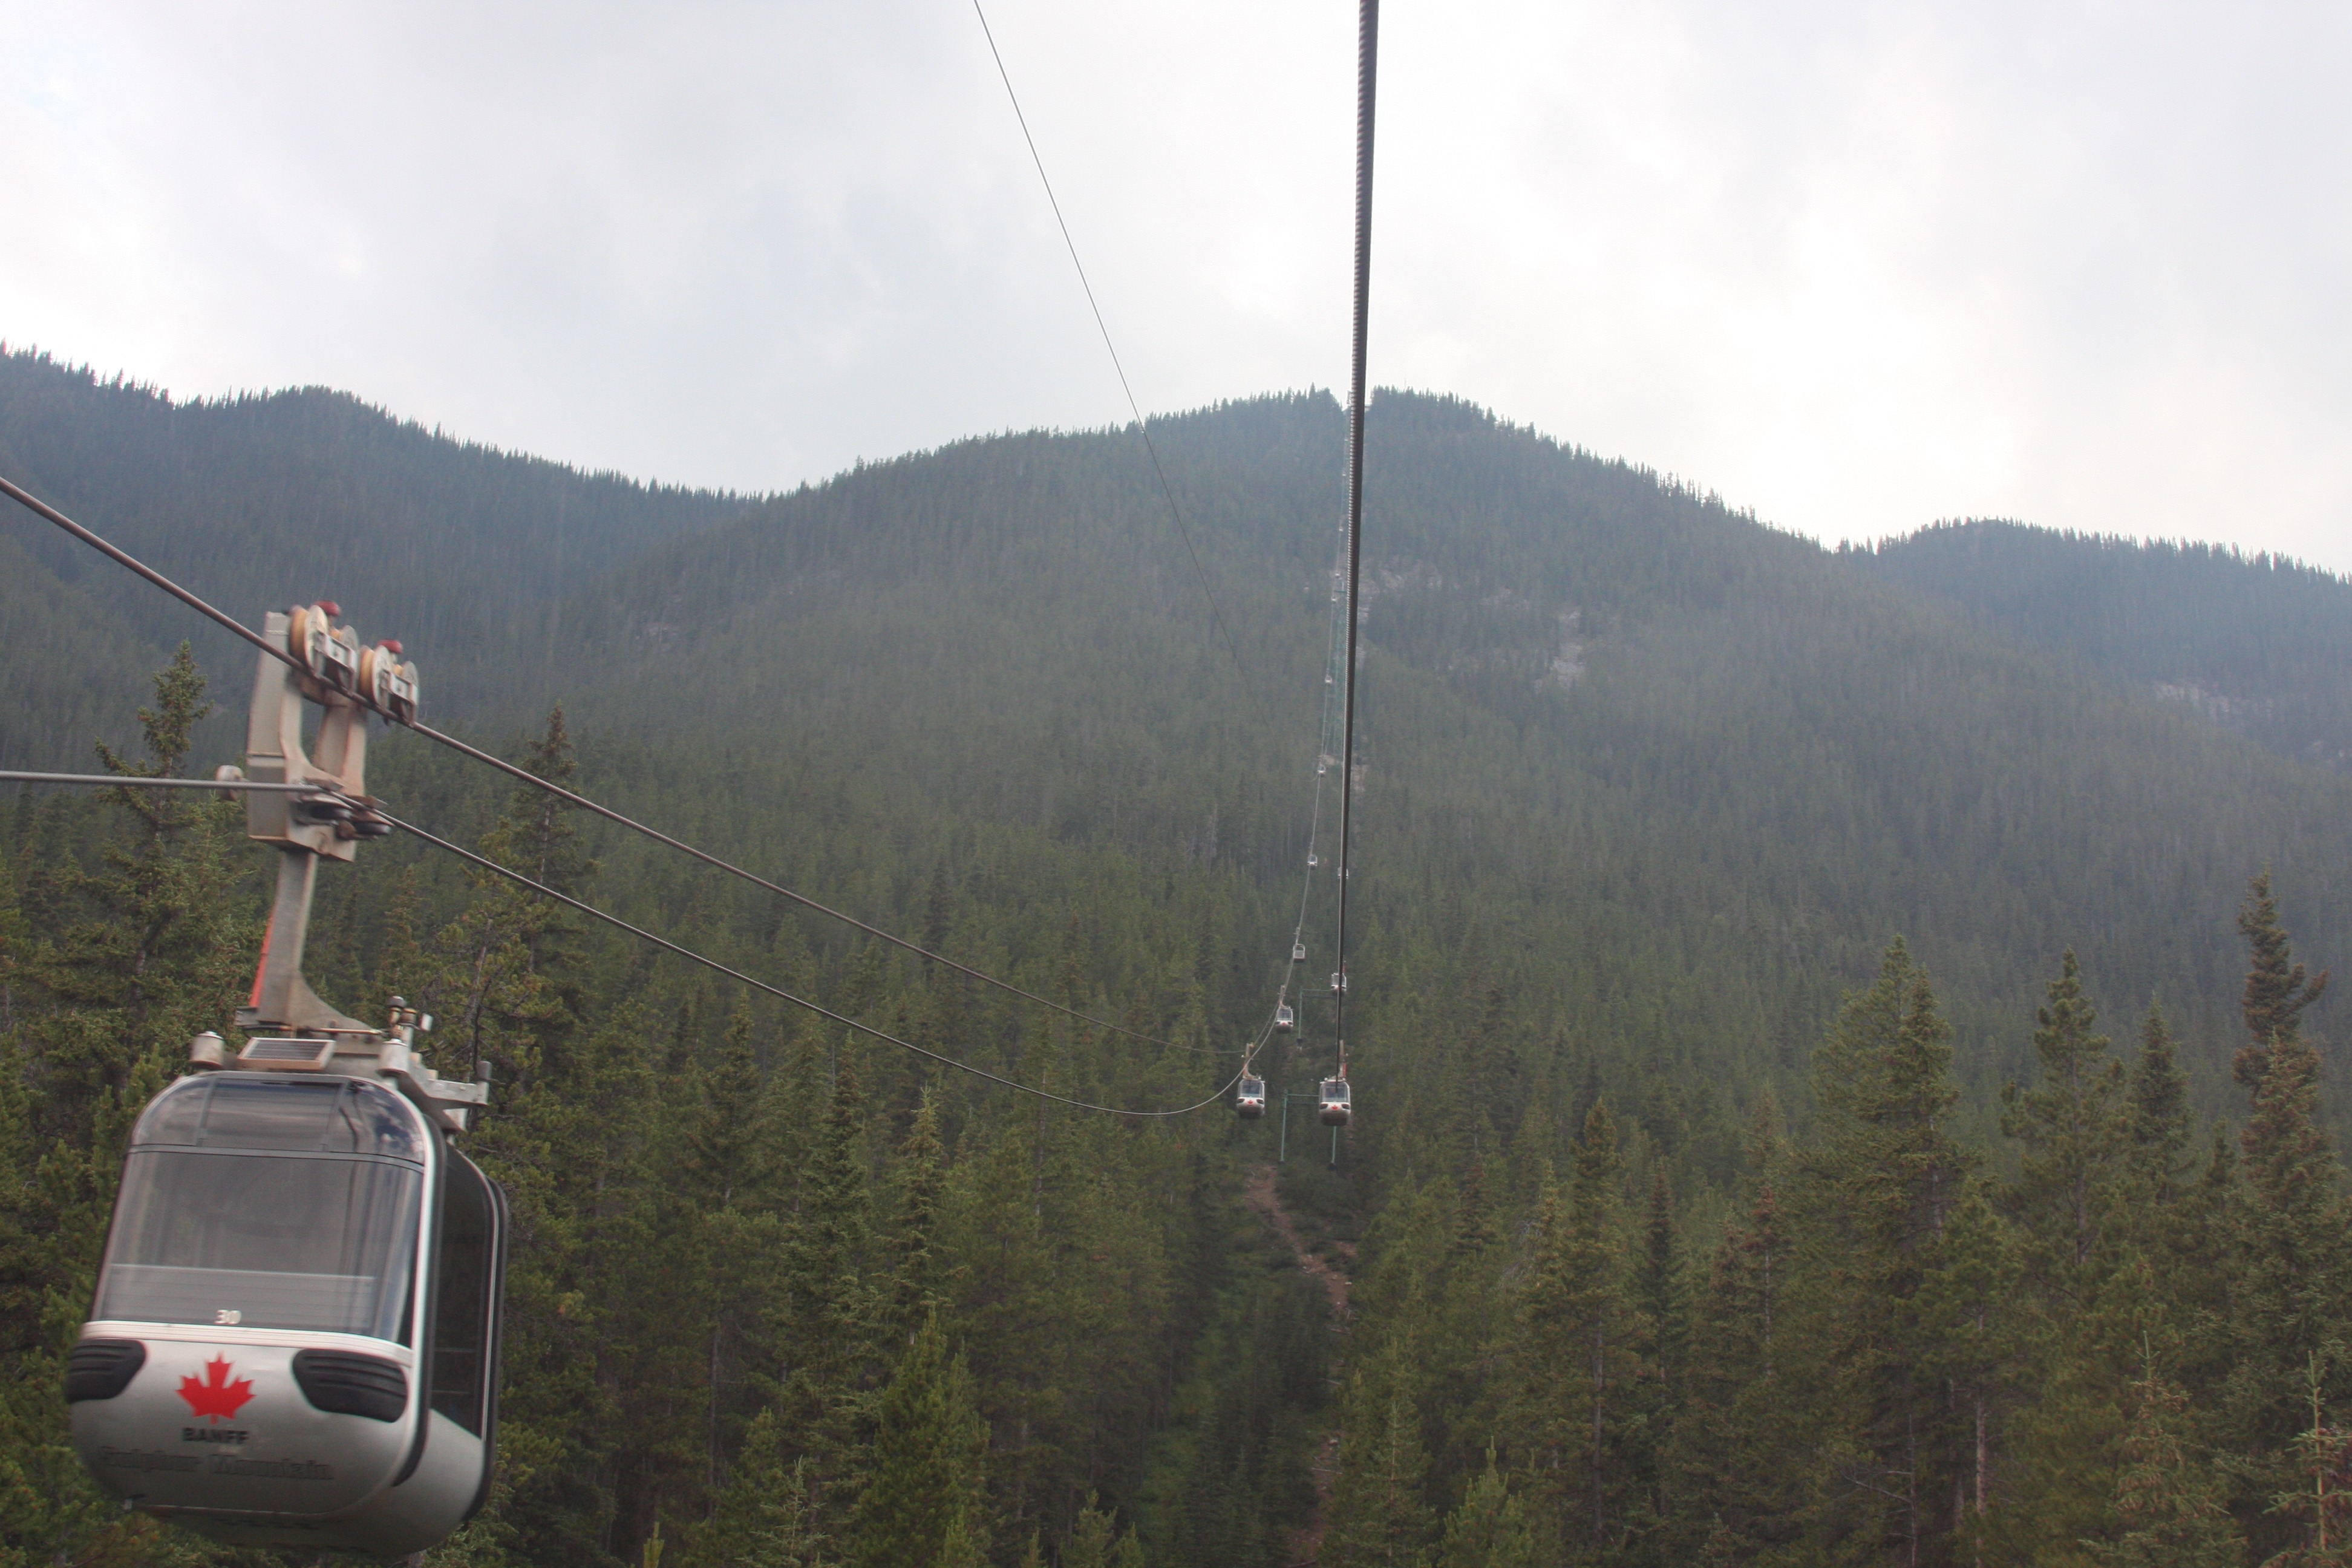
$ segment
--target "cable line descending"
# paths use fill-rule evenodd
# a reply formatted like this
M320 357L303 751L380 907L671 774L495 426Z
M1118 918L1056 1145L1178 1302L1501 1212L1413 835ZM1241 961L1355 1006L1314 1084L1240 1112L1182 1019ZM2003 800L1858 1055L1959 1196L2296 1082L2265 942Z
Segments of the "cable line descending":
M1210 1049L1160 1039L1076 1010L948 958L767 879L654 828L417 721L408 726L426 738L719 870L847 925L885 942L1076 1020L1161 1048L1200 1052Z
M427 725L411 714L404 718L377 709L380 715L446 747L730 875L965 976L1089 1026L1161 1048L1208 1054L1212 1048L1169 1041L1088 1015L937 953L729 862ZM0 491L297 672L308 673L306 666L287 648L248 627L1 476ZM50 782L62 782L66 775L56 775Z
M534 894L560 903L752 988L918 1056L1017 1091L1080 1110L1141 1119L1166 1119L1192 1113L1222 1100L1239 1079L1229 1080L1205 1100L1174 1110L1138 1110L1085 1101L1026 1085L898 1037L761 981L384 812L380 799L365 803L322 785L228 779L205 780L134 775L87 775L0 770L0 781L104 787L191 788L245 793L294 793L356 806L365 805L386 824L480 868L519 884Z
M1060 208L980 0L972 0L976 13L1070 257L1136 425L1145 443L1157 479L1212 612L1216 626L1245 689L1248 685L1248 674L1226 624L1160 459L1157 450L1076 250L1070 230Z
M1088 1102L1029 1086L907 1041L760 980L530 879L388 814L385 818L394 827L541 896L603 921L664 950L825 1018L932 1061L1017 1091L1078 1110L1139 1119L1167 1119L1193 1113L1223 1099L1237 1080L1229 1080L1203 1100L1174 1110L1139 1110Z
M233 780L100 774L97 775L0 770L0 782L90 786L131 785L137 787L184 788L212 791L306 794L322 794L317 785Z
M1273 1033L1291 1034L1297 1026L1289 990L1307 955L1305 930L1317 868L1324 780L1334 763L1341 767L1341 812L1335 969L1331 976L1338 1067L1336 1076L1322 1080L1318 1098L1321 1121L1336 1128L1351 1124L1353 1105L1347 1073L1344 1008L1348 986L1345 942L1353 766L1354 676L1360 573L1360 491L1369 279L1372 117L1377 42L1377 0L1364 0L1360 17L1360 76L1355 302L1351 363L1347 507L1329 594L1335 607L1324 684L1325 693L1318 745L1304 881L1292 941L1274 1012ZM1236 1110L1244 1121L1263 1116L1265 1106L1264 1081L1255 1076L1255 1056L1266 1038L1264 1035L1246 1051Z
M1340 816L1335 946L1334 1034L1337 1047L1339 1075L1323 1085L1323 1121L1344 1126L1352 1116L1347 1076L1345 1011L1348 991L1347 920L1349 893L1360 571L1366 381L1372 200L1373 144L1379 0L1360 0L1354 291L1349 413L1348 489L1348 565L1343 738L1340 780Z

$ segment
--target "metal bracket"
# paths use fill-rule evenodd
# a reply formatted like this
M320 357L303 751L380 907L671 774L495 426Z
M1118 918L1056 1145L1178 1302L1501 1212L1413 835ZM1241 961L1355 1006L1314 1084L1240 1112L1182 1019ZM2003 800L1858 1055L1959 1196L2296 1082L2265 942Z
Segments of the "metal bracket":
M416 1056L413 1042L419 1017L400 1005L387 1031L342 1014L318 995L301 973L320 858L352 859L357 841L390 831L367 795L364 773L369 714L413 722L419 686L415 666L402 661L396 642L362 648L352 629L332 624L339 606L324 604L268 614L263 630L300 665L299 669L266 653L260 656L248 723L245 772L254 782L316 785L316 792L252 792L247 795L247 837L278 849L280 858L271 914L250 1000L236 1016L236 1026L254 1036L232 1060L217 1035L202 1034L191 1044L190 1065L199 1070L303 1072L380 1079L392 1085L446 1130L460 1132L488 1100L488 1083L444 1079ZM326 710L310 748L303 741L307 701Z

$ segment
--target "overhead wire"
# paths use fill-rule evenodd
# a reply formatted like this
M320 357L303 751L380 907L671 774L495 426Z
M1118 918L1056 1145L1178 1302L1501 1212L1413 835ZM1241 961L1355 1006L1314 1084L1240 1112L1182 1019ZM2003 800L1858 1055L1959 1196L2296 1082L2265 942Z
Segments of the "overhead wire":
M365 808L385 824L533 893L611 925L650 944L849 1028L943 1066L1016 1091L1078 1110L1136 1119L1166 1119L1190 1114L1222 1100L1238 1080L1239 1073L1209 1096L1188 1106L1167 1110L1137 1110L1092 1102L1031 1086L904 1039L770 984L554 889L384 811L381 801L363 801L328 786L246 780L207 780L136 775L95 775L0 770L0 782L110 787L192 788L243 793L298 793L328 797Z
M1335 947L1339 981L1334 1004L1334 1033L1341 1078L1347 1074L1345 1016L1348 991L1347 920L1350 887L1358 642L1359 638L1366 377L1372 203L1373 149L1379 0L1360 0L1355 243L1348 465L1348 574L1343 741L1340 784L1340 816Z
M1213 1048L1169 1041L1080 1011L923 947L731 863L414 719L404 725L433 742L721 871L962 975L1077 1021L1156 1047L1214 1055ZM308 673L306 666L287 649L247 626L12 482L0 476L0 494L5 494L291 668Z
M1218 629L1245 689L1250 686L1248 673L1218 604L1139 406L1076 248L1074 240L980 0L973 0L974 9L1076 271L1138 428L1147 448L1154 472L1183 542Z
M1346 1078L1345 1003L1349 992L1345 918L1349 887L1353 784L1355 676L1360 620L1361 489L1369 286L1374 89L1377 73L1378 0L1362 0L1360 11L1360 70L1354 309L1352 324L1346 508L1339 550L1345 571L1335 565L1334 618L1322 731L1318 736L1317 784L1310 816L1307 873L1277 1005L1286 1005L1303 948L1306 918L1313 889L1326 761L1337 760L1340 767L1340 816L1334 972L1334 1032L1339 1078ZM1334 689L1341 708L1339 757L1329 759ZM1344 577L1345 592L1340 594L1337 579Z
M1138 1119L1166 1119L1190 1114L1222 1100L1238 1079L1238 1074L1208 1097L1185 1107L1170 1110L1140 1110L1087 1101L1025 1084L904 1039L767 983L615 916L378 809L375 813L395 828L543 897L611 925L653 945L818 1016L925 1058L1008 1089L1078 1110Z
M426 738L707 865L948 969L1090 1026L1160 1047L1202 1052L1209 1048L1168 1041L1085 1013L940 954L733 864L482 750L416 721L407 726Z
M131 775L80 774L0 770L0 782L87 786L110 786L124 784L144 787L182 788L228 792L332 794L309 784Z
M1379 0L1360 0L1354 305L1351 349L1346 542L1345 651L1340 675L1343 709L1335 963L1334 1028L1341 1077L1346 1072L1347 917L1351 866L1356 666L1360 619L1361 492L1369 289L1373 117ZM953 971L1090 1026L1161 1047L1197 1050L1092 1016L937 953L740 868L414 719L405 726L434 742L718 869ZM1059 205L981 1L973 6L1092 313L1219 631L1245 686L1248 674L1219 606ZM1139 1116L1186 1113L1125 1111L1029 1089L882 1033L740 973L387 816L392 825L646 940L803 1006L962 1070L1082 1109ZM2 476L0 491L271 657L300 671L306 666L291 654ZM1286 1000L1311 892L1322 789L1318 747L1318 776L1309 833L1309 869L1281 994ZM121 783L93 775L38 775L21 782ZM1244 1070L1272 1033L1272 1021L1244 1056ZM173 781L190 786L238 787L224 781Z
M302 668L291 654L126 552L5 478L0 476L0 494L4 494L254 646L293 668Z

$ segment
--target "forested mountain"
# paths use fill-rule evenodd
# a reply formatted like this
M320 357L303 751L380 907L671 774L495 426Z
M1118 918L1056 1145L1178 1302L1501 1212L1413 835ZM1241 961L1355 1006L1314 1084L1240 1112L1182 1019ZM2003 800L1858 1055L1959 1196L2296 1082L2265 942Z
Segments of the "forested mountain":
M1336 1143L1292 1121L1275 1230L1241 1199L1285 1137L1222 1110L1137 1125L1016 1100L658 958L394 838L326 881L310 967L325 994L368 1014L396 991L439 1012L445 1071L492 1060L500 1100L475 1142L520 1216L501 1493L440 1562L758 1563L1327 1563L2260 1562L2317 1539L2291 1500L2315 1419L2291 1375L2312 1354L2326 1409L2352 1384L2333 1089L2344 1043L2309 978L2352 939L2352 781L2211 725L2062 639L1900 575L1907 545L1843 556L1453 400L1388 393L1371 409L1350 1133ZM461 447L321 393L190 408L20 358L0 418L0 468L249 620L292 596L334 596L363 634L404 634L434 718L770 877L1168 1044L1150 1047L1037 1012L566 813L400 734L378 742L373 780L400 813L751 972L963 1060L1084 1099L1169 1108L1213 1094L1273 1005L1306 873L1340 503L1341 416L1322 395L1255 399L1154 423L1209 588L1202 591L1133 431L975 439L757 501L648 489ZM7 807L0 971L11 1341L0 1524L14 1549L180 1562L196 1548L102 1514L57 1441L56 1365L84 1302L128 1107L171 1072L194 1020L224 1017L257 937L260 873L228 817L26 794ZM83 766L91 735L130 736L182 770L226 761L235 731L194 725L190 668L145 686L185 614L64 557L19 513L0 626L10 762ZM2314 668L2347 635L2326 579L2232 577L2248 619L2313 616ZM1268 1058L1277 1096L1330 1070L1328 1023L1311 987L1300 1042ZM1321 868L1307 882L1308 974L1329 969L1328 795ZM240 708L251 656L195 638L211 696ZM1289 1239L1358 1279L1343 1337Z
M2352 771L2352 582L2295 561L2200 543L2086 535L1987 521L1942 524L1841 554L1882 578L1953 605L1990 630L2066 657L2081 668L2187 710L2289 756L2338 772Z
M445 438L340 393L319 387L189 403L22 350L0 353L0 471L141 558L167 562L248 619L262 606L333 597L338 584L363 584L373 633L432 651L441 702L499 688L513 662L553 660L573 631L560 619L566 597L609 569L665 540L742 512L740 498L651 486ZM233 640L199 620L62 535L17 523L0 532L0 645L15 679L0 715L0 763L84 746L93 731L128 740L120 701L100 711L97 692L117 692L188 637L209 664L227 658Z

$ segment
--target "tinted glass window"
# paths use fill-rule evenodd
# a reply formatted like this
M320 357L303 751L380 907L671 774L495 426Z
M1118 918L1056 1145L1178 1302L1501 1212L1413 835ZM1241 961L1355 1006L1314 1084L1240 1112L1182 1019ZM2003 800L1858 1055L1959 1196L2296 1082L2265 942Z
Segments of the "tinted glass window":
M210 1086L208 1079L194 1078L182 1079L160 1092L136 1123L132 1136L133 1144L167 1144L194 1145L199 1142L205 1106L209 1099Z
M431 1407L477 1436L482 1434L485 1400L494 1370L490 1363L492 1291L496 1235L493 1199L485 1178L465 1159L452 1154L444 1168L443 1192L436 1250L436 1311L428 1356Z
M129 1155L95 1312L96 1318L351 1332L389 1340L402 1339L424 1177L415 1166L385 1161L141 1148Z
M415 1112L395 1092L378 1085L352 1079L232 1072L185 1080L160 1095L134 1130L134 1144L192 1144L204 1147L373 1154L424 1162L425 1133Z

